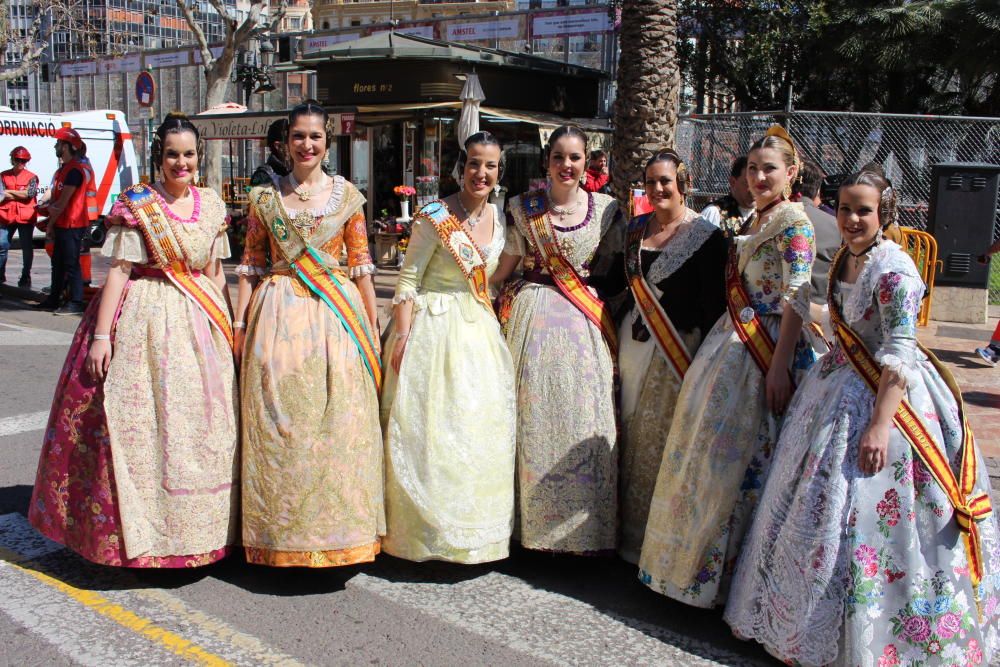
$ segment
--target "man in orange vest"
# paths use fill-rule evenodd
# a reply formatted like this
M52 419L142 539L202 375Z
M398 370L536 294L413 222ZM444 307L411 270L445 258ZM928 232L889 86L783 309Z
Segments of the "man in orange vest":
M47 225L53 225L53 238L54 244L52 286L50 296L35 307L42 309L55 309L56 314L78 314L83 312L83 287L80 260L80 252L84 237L92 221L97 219L96 187L94 174L90 166L78 158L86 146L77 131L64 127L56 131L56 153L62 164L53 179L51 198L48 206L40 208L40 213L48 217ZM60 307L60 299L64 289L68 284L69 298L67 303Z
M32 237L37 216L35 201L38 187L38 176L25 168L31 156L28 150L21 145L11 151L10 155L12 168L0 173L0 181L3 191L0 200L0 284L6 281L6 265L10 242L15 234L19 235L23 261L21 276L18 283L18 287L30 287L30 273L32 265L33 251Z

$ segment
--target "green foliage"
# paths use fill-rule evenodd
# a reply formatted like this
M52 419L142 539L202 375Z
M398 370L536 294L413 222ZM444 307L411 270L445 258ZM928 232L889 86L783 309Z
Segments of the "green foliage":
M1000 115L1000 3L995 0L884 0L876 2L857 0L678 0L681 17L679 57L687 86L696 92L695 100L703 98L702 92L720 88L732 94L743 109L774 109L784 107L791 85L796 108L917 113L958 113L972 115Z

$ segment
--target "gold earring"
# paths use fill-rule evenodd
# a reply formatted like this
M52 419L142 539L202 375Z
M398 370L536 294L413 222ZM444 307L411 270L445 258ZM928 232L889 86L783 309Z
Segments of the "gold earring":
M792 191L792 187L790 182L788 182L784 187L783 192L783 196L787 199L791 197Z

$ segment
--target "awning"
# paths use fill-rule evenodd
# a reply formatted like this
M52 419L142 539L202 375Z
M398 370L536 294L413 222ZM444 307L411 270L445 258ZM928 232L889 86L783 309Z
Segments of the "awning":
M611 129L607 122L601 119L567 119L559 116L539 112L515 111L483 106L481 112L484 120L499 119L533 124L538 126L540 145L545 146L551 133L559 126L567 124L575 125L581 128L587 136L588 150L609 150L611 143Z

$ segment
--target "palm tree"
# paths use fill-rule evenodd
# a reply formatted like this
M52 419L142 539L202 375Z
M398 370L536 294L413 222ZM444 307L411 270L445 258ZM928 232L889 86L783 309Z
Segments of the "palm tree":
M617 93L613 108L612 186L617 197L624 205L628 200L631 183L642 179L642 165L652 152L661 147L673 145L677 119L680 78L677 56L677 3L673 0L621 0L620 53L617 76Z

